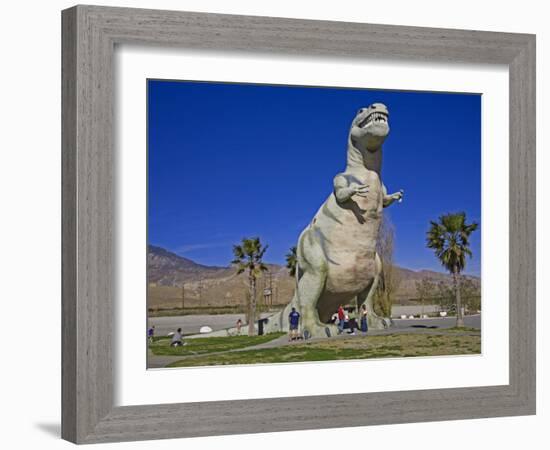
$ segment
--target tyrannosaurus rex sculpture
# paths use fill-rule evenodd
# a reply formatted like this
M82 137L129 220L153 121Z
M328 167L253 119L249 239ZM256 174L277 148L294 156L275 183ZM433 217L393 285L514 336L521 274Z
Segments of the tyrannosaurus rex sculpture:
M336 326L327 324L331 316L341 304L345 305L357 297L357 305L366 304L369 312L369 327L377 329L385 327L385 320L374 313L373 298L382 270L381 260L376 250L383 209L403 197L403 190L389 195L381 179L382 145L389 133L389 115L387 107L380 103L375 103L358 111L352 122L348 138L347 161L346 170L334 177L334 190L320 208L310 223L300 235L297 247L296 289L293 299L283 311L270 319L267 325L268 331L283 330L288 327L288 313L293 306L301 313L301 328L305 337L325 337L336 332Z

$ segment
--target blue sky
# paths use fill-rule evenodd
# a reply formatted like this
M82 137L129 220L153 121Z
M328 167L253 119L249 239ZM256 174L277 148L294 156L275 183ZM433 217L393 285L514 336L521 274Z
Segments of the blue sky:
M469 221L481 219L481 95L370 90L148 80L148 241L203 264L226 266L232 258L232 245L245 237L259 236L269 246L265 261L282 264L289 247L294 246L300 233L332 190L332 177L345 169L347 136L351 121L359 108L375 102L385 102L390 112L390 133L384 145L383 180L389 192L405 189L405 200L386 209L396 229L395 263L408 268L442 270L432 251L425 247L425 237L430 221L447 212L465 211ZM467 262L466 273L480 275L480 230L472 235L473 258Z

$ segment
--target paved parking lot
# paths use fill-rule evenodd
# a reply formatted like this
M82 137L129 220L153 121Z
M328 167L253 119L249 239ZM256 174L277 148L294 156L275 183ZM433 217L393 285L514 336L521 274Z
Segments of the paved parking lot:
M182 328L184 334L189 334L198 333L202 326L210 326L214 331L226 328L233 327L239 318L244 321L245 317L241 314L224 314L222 315L196 315L157 317L149 318L149 325L155 325L156 333L154 333L158 336L166 335L180 327ZM438 327L439 328L450 328L455 326L457 320L453 317L447 317L445 318L415 319L394 319L394 324L397 329ZM465 326L475 328L481 328L481 315L465 316ZM261 316L266 317L271 314L267 313Z

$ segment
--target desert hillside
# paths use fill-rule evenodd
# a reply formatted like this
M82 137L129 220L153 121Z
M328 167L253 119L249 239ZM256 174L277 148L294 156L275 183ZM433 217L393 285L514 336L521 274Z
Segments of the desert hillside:
M247 279L245 274L237 275L232 267L219 267L202 265L157 246L148 246L148 304L150 309L159 309L180 308L182 304L187 308L222 307L240 306L246 303ZM274 306L286 304L293 296L295 280L289 276L286 267L274 264L268 264L269 272L265 273L259 281L259 292L263 293L265 289L270 289L272 293L270 303ZM451 277L446 273L425 270L417 271L398 267L400 283L395 298L398 303L406 303L416 296L415 281L428 278L435 282L452 283ZM481 280L476 277L469 277L477 283ZM264 295L260 294L261 303Z

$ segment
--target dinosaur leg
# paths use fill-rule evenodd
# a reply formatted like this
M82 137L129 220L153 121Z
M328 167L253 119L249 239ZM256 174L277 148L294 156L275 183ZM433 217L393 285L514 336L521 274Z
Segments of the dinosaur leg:
M322 323L319 318L317 307L317 303L320 297L326 281L326 271L313 271L304 273L298 284L298 290L297 294L298 304L297 308L301 316L301 330L304 338L324 338L332 336L336 334L336 327L332 325Z
M357 301L360 309L364 303L365 304L368 312L368 327L374 329L383 329L388 327L388 321L384 318L382 318L377 315L374 310L374 297L381 278L382 266L379 256L376 253L375 260L375 264L376 272L373 281L365 290L358 294Z

